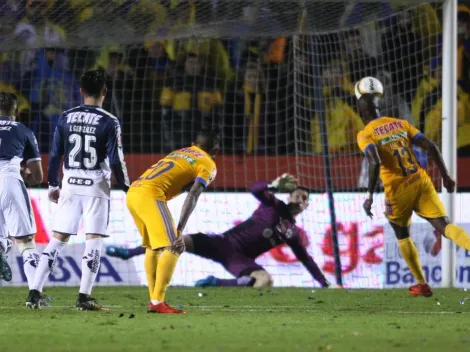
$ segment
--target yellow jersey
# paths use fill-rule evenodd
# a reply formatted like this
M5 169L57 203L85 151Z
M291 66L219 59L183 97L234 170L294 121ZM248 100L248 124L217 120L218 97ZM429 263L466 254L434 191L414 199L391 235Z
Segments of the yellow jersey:
M215 179L217 170L215 163L211 157L203 150L195 146L184 148L172 152L145 171L136 181L131 184L130 191L138 191L150 194L157 200L168 201L190 187L196 180L202 183L206 188Z
M368 123L363 130L358 133L357 140L360 149L365 153L368 148L374 145L377 146L382 163L380 171L380 176L385 188L385 192L392 190L404 182L412 182L409 178L415 175L416 177L427 176L426 171L421 168L413 151L412 146L412 142L422 136L422 133L408 122L404 120L388 117L380 117Z

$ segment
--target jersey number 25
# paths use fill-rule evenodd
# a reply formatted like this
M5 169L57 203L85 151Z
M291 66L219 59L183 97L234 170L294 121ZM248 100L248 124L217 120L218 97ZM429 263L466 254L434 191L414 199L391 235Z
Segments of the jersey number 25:
M82 136L78 134L71 134L68 139L69 143L73 145L73 146L69 154L69 167L74 168L81 168L82 166L88 169L93 169L96 165L98 160L97 155L96 149L93 145L96 141L96 136L86 135ZM85 153L89 155L85 157Z

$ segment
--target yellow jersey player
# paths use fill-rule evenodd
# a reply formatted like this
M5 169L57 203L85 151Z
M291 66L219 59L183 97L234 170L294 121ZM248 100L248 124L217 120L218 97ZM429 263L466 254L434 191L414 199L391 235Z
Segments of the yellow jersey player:
M455 188L455 182L449 175L438 147L428 139L418 130L405 120L379 116L378 99L374 94L365 94L360 97L358 104L359 111L366 126L357 136L358 145L365 154L369 162L369 169L368 196L363 206L367 215L372 217L371 208L373 201L373 193L376 187L379 175L384 185L385 197L385 213L396 235L401 253L418 284L409 287L410 295L432 297L433 291L426 282L416 246L411 239L409 229L411 217L413 212L425 219L440 233L465 249L470 251L470 236L460 227L450 223L445 211L431 180L426 171L420 167L412 148L413 144L422 148L434 160L440 171L444 186L449 192L453 192Z
M147 308L148 312L172 314L184 313L184 310L174 309L165 303L165 292L170 282L180 254L184 251L184 243L181 237L182 232L193 210L202 191L216 178L216 166L214 160L219 151L219 137L216 133L209 131L203 131L198 134L195 143L190 147L177 150L171 153L144 172L141 177L131 185L127 194L127 205L141 235L143 240L142 246L146 248L145 257L145 267L148 283L150 298ZM183 206L178 226L176 228L166 203L189 187L189 191Z

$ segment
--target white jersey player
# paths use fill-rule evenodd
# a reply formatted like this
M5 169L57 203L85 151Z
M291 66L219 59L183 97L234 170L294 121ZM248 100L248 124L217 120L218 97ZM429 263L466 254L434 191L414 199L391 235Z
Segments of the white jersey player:
M36 139L31 131L21 123L14 120L17 107L17 97L11 93L0 92L0 258L0 276L7 281L11 281L11 271L6 262L4 255L12 245L8 237L14 237L23 258L24 272L31 290L39 257L34 240L36 232L36 226L30 199L24 181L33 186L42 182L43 174L40 156ZM21 166L22 161L26 163L26 168Z
M84 104L63 113L60 117L55 131L49 158L49 171L48 175L49 191L49 199L58 204L53 223L53 237L41 255L34 283L34 289L30 291L27 303L29 307L37 308L39 298L46 280L51 271L59 253L71 236L77 234L80 220L83 220L84 231L86 235L86 244L81 266L82 276L76 307L81 310L103 310L90 295L99 269L103 237L107 236L110 206L111 174L113 172L122 189L127 192L129 182L121 144L121 129L118 119L101 108L106 94L106 76L103 70L87 71L80 80L81 93L84 98ZM62 155L64 155L62 188L59 189L59 172Z

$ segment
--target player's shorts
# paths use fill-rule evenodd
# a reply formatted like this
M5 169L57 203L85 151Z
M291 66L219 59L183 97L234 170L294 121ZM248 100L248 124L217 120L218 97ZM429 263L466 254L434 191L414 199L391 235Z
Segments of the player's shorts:
M244 276L248 276L255 271L264 270L264 268L256 263L254 259L247 256L239 252L225 237L218 235L208 235L199 233L199 234L190 235L194 246L194 254L217 262L224 266L225 269L237 278Z
M172 216L167 206L166 202L160 200L156 200L154 196L149 195L139 192L129 190L127 194L127 206L133 218L138 230L142 237L142 246L146 248L157 249L171 246L177 238L177 233Z
M12 178L0 178L0 237L7 237L8 235L12 237L21 237L36 234L36 226L30 198L24 183L20 180Z
M445 209L439 197L429 176L423 172L409 177L407 181L402 183L393 189L385 191L385 214L390 221L395 224L402 227L409 227L413 211L420 216L424 218L438 218L447 216Z
M66 235L77 235L79 228L80 220L83 220L83 229L86 234L95 234L103 236L107 236L107 231L109 220L110 200L105 198L81 195L67 194L61 194L58 202L58 206L54 216L53 226L52 227L53 231Z

